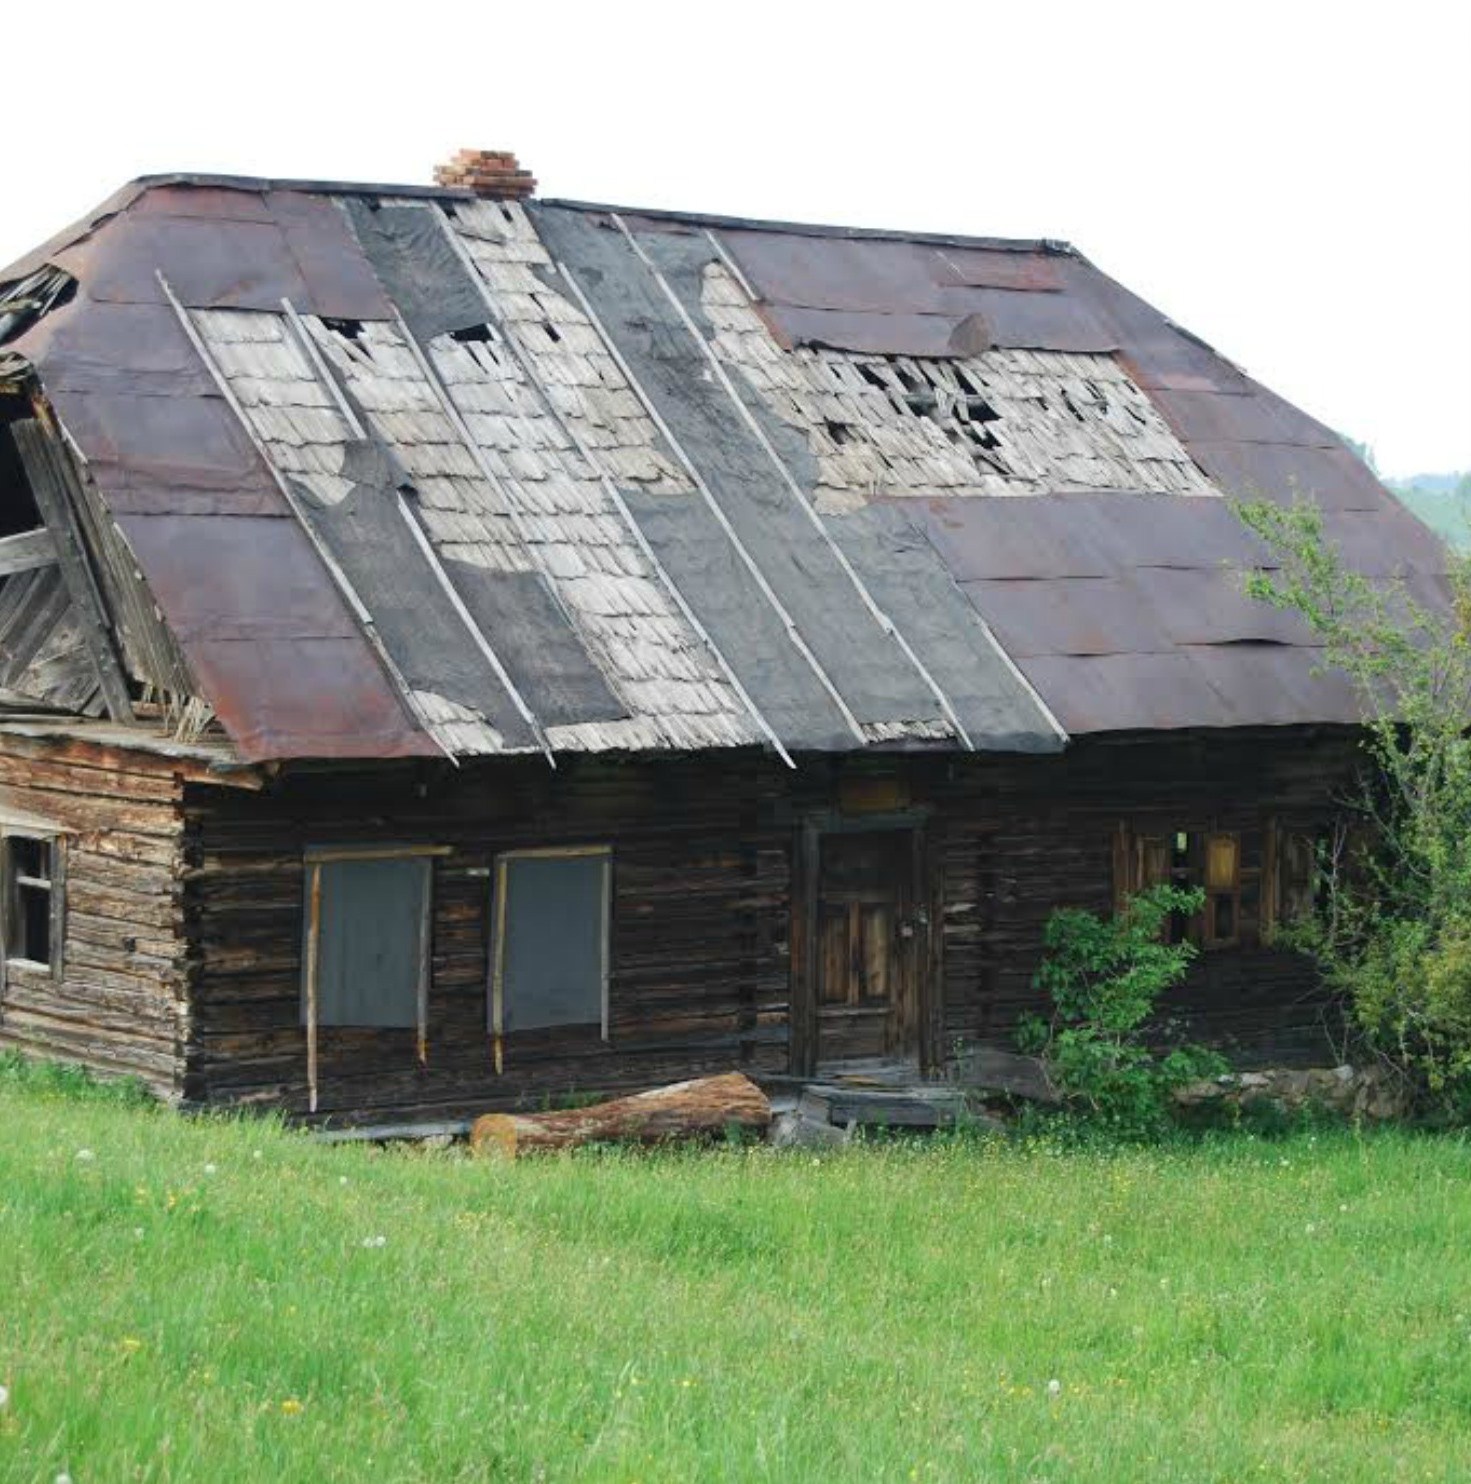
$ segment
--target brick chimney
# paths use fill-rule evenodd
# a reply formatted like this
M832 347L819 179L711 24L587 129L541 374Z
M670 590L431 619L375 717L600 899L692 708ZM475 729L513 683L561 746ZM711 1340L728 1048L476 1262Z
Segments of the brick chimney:
M458 151L450 162L434 167L434 184L444 187L467 189L484 198L518 200L531 196L536 191L536 182L529 172L520 168L513 152L465 149Z

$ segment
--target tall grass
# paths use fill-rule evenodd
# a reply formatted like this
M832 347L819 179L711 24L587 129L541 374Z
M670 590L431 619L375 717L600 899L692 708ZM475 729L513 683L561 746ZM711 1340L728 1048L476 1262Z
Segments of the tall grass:
M0 1480L95 1481L886 1480L1464 1480L1471 1437L1471 1147L1458 1139L1340 1133L1113 1152L965 1139L811 1155L752 1148L645 1155L596 1154L510 1165L318 1143L269 1123L182 1117L14 1071L0 1074L0 1384Z

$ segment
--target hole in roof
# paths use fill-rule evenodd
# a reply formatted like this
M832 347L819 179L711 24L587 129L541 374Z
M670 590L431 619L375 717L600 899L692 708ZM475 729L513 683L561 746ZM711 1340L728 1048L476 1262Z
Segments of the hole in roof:
M456 203L452 201L443 201L439 204L444 214L451 219L458 219L458 211Z
M963 391L969 395L978 397L982 394L981 389L967 374L963 366L957 364L952 369L957 382Z
M825 423L826 432L834 444L841 446L851 441L854 435L853 425L844 422L828 419Z
M321 322L329 330L348 340L357 341L362 337L365 329L364 321L354 319L343 319L323 318Z
M451 332L451 339L461 343L489 343L492 339L492 332L487 324L478 324L461 328Z
M549 320L542 321L542 327L550 340L555 343L559 343L562 339L562 335Z

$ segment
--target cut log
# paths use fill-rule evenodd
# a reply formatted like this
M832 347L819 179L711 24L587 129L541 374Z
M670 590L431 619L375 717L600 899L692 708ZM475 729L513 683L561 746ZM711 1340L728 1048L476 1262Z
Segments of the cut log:
M733 1128L764 1132L772 1117L769 1101L756 1084L738 1072L671 1085L581 1109L535 1114L487 1114L475 1121L470 1135L474 1152L512 1158L526 1152L563 1149L591 1143L625 1141L651 1143L708 1136Z

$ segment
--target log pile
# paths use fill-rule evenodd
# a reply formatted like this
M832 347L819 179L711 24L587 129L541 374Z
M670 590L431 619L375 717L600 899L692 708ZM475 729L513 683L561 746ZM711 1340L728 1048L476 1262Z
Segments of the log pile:
M534 1114L488 1114L478 1119L471 1130L471 1146L477 1154L514 1158L525 1153L564 1149L597 1142L634 1142L646 1144L714 1136L733 1128L764 1134L772 1116L769 1101L756 1084L739 1072L678 1083L581 1109Z

